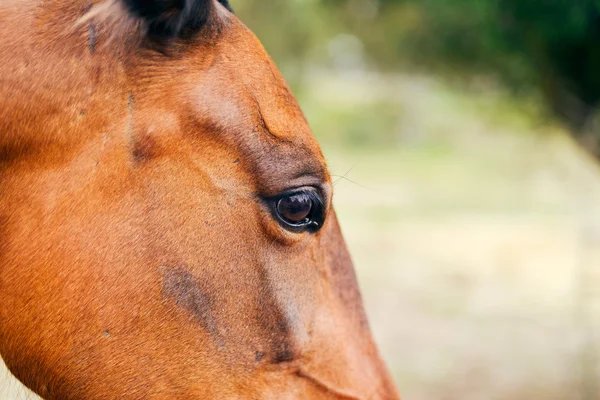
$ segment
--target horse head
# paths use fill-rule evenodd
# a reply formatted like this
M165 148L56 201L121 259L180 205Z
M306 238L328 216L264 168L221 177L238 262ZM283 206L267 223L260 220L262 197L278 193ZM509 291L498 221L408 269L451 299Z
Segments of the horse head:
M55 0L6 0L0 7L0 102L0 352L11 372L30 389L47 399L172 398L296 398L397 399L395 389L377 350L366 319L352 265L332 205L332 182L323 156L292 93L255 36L236 17L225 0L111 0L102 2Z

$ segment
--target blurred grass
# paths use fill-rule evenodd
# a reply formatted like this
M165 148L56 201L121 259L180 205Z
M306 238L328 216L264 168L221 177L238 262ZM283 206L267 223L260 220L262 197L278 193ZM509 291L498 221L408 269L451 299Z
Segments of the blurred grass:
M317 69L308 73L299 99L326 155L335 181L334 202L355 263L375 336L405 398L416 399L597 399L600 374L598 351L593 344L600 329L600 217L600 174L597 166L574 145L566 133L552 123L540 119L533 103L518 103L493 88L469 90L416 75L343 74Z

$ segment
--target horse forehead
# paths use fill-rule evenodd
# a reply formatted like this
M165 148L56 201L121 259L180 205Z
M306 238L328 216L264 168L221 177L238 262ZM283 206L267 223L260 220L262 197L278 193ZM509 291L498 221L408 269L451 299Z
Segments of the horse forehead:
M318 145L295 99L283 81L270 76L262 77L247 76L243 70L229 72L223 72L218 66L214 66L202 76L192 93L193 111L198 119L216 125L223 130L235 132L238 140L246 140L251 139L260 140L269 137L281 142L301 144L310 148L318 154ZM249 131L255 135L246 135Z
M213 64L206 72L198 91L207 104L212 104L221 109L217 113L222 121L229 121L234 124L252 117L254 124L258 118L264 123L268 133L280 139L289 141L293 140L314 141L306 120L295 98L284 79L256 36L234 17L234 18L224 31L218 45L213 49L216 53Z
M220 45L214 50L213 61L208 68L199 72L193 81L192 98L188 99L194 106L192 110L194 117L210 128L216 127L218 132L227 140L234 143L249 159L259 163L252 171L270 180L299 175L305 173L319 176L326 181L328 176L324 157L294 96L274 64L253 34L240 24L233 29L239 34L223 34Z

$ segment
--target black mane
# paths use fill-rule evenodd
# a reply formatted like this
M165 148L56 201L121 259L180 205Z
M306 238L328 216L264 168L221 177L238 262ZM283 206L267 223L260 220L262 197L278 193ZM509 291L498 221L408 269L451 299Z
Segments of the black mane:
M214 10L214 5L213 0L123 0L129 11L136 16L145 20L148 30L148 35L153 38L189 37L198 32L206 25ZM233 11L228 0L217 0L232 13Z
M231 6L230 5L228 0L219 0L219 2L231 12L233 13L234 12Z

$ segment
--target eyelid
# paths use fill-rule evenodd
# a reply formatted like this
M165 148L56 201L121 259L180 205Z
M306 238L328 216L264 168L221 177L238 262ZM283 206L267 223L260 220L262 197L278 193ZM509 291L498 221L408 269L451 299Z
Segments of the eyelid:
M323 203L329 206L332 191L330 181L322 176L311 173L305 173L293 176L286 179L269 180L269 184L257 189L264 199L278 197L279 196L306 188L317 190L323 199Z
M323 196L322 189L317 186L310 186L306 185L308 186L303 186L286 190L280 193L275 196L272 197L275 199L280 199L284 197L300 193L306 192L310 192L317 193L322 200Z

